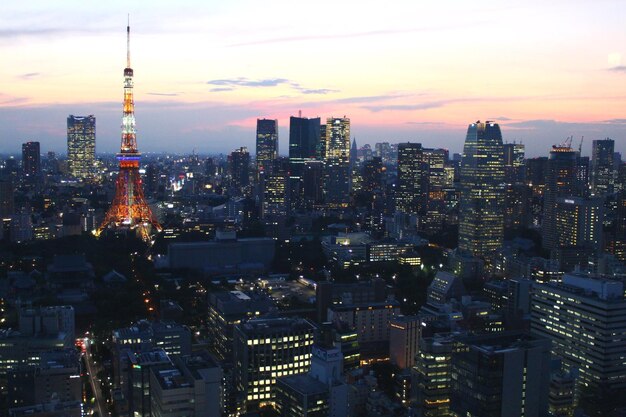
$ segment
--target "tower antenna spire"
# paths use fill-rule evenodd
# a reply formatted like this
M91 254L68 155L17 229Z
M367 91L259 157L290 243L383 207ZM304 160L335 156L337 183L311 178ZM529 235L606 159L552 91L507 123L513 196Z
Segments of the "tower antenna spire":
M127 68L130 68L130 30L129 15L128 13L127 20Z

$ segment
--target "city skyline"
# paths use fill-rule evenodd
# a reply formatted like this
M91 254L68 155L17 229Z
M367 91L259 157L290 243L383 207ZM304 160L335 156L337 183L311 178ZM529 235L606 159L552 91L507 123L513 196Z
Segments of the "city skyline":
M43 150L63 151L66 140L65 121L69 114L94 114L98 119L97 152L115 152L119 141L120 92L119 71L126 13L130 13L135 35L133 61L137 74L138 130L145 152L226 153L241 145L253 149L256 118L278 119L279 137L288 138L288 118L302 110L303 117L349 117L358 144L381 142L419 142L428 147L443 147L461 153L468 120L494 120L502 126L504 142L524 141L529 156L547 156L551 146L573 135L575 147L584 135L583 153L590 156L592 139L614 138L616 151L626 153L626 119L622 111L626 96L624 54L625 36L619 22L626 6L615 1L587 4L583 2L555 2L548 6L535 2L481 2L449 8L429 2L417 5L406 2L384 11L375 2L320 4L306 20L286 3L273 3L271 7L245 2L223 4L187 2L185 7L174 8L163 1L147 9L115 1L85 9L70 1L49 5L44 2L1 6L0 48L13 64L0 69L0 120L4 133L0 152L18 153L22 142L39 141ZM287 154L286 139L280 140L280 154ZM319 19L331 13L347 19Z

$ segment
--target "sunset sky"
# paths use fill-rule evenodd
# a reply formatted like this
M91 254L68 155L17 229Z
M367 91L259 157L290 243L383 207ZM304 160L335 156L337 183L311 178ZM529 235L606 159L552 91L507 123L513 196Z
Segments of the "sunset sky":
M135 71L135 98L139 149L145 151L225 153L243 145L253 150L256 118L279 119L281 152L287 151L289 116L301 113L308 117L348 116L359 146L365 143L411 141L460 153L469 122L488 119L500 122L505 140L526 142L528 156L546 156L551 145L573 134L575 147L584 135L583 153L590 154L591 140L610 137L616 140L616 150L626 155L626 4L623 0L481 1L264 1L35 1L25 0L0 4L0 152L18 152L23 141L39 140L43 151L66 152L66 119L69 114L97 116L97 152L113 152L119 149L123 76L126 54L126 18L130 12L132 66Z

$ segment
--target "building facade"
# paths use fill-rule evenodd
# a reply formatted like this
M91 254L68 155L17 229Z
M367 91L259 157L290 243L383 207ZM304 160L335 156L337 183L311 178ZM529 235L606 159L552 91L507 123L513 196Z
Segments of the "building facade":
M504 162L502 137L499 125L489 121L483 123L479 121L469 125L460 168L459 246L460 249L465 250L478 257L489 257L502 246L504 235Z
M70 115L67 119L67 144L68 166L69 173L73 176L80 179L84 179L94 176L94 172L96 144L96 119L94 115L84 116L78 116Z

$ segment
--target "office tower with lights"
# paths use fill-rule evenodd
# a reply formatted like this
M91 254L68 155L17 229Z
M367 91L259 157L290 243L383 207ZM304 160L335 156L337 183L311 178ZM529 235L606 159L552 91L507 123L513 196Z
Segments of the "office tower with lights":
M230 154L228 158L229 167L231 179L231 186L234 193L238 195L242 195L246 194L247 189L250 184L249 178L250 174L250 155L246 147L242 147L237 149Z
M599 249L602 242L602 229L604 206L603 201L597 198L592 199L577 197L559 197L556 201L555 211L556 223L557 247L581 247L586 246Z
M235 325L234 332L234 342L235 386L240 395L240 406L242 411L253 411L265 404L271 404L275 402L276 389L276 378L306 373L310 370L311 360L311 351L314 339L315 326L307 320L292 318L269 318L267 319L255 319Z
M398 184L395 198L396 210L403 213L412 214L417 214L423 206L427 182L427 168L424 163L424 150L420 143L400 143L398 147Z
M512 142L514 143L507 143L503 144L504 160L505 180L507 184L521 183L525 181L525 145L521 143Z
M78 116L70 115L67 119L67 141L68 169L70 174L76 178L85 179L93 176L94 172L96 141L96 119L94 115L84 116Z
M477 257L488 257L502 246L504 234L504 162L502 137L499 125L489 121L483 123L479 121L469 125L460 168L459 248L467 251Z
M261 217L264 219L287 216L290 207L289 204L289 162L288 158L282 157L271 162L272 167L265 175L263 186L261 206Z
M598 410L593 415L604 416L610 410L617 406L626 407L626 398L623 394L626 389L626 337L626 301L622 282L575 274L565 274L561 283L546 283L537 285L532 293L531 312L531 332L536 335L546 337L552 340L552 353L561 358L565 371L578 371L577 390L581 403L588 413L593 409Z
M581 189L578 177L579 165L579 153L567 145L553 146L547 163L546 182L544 194L542 233L542 244L545 249L554 249L558 247L558 241L556 211L556 202L559 197L575 197L581 195Z
M455 335L440 333L433 336L420 339L414 365L412 369L412 386L415 393L416 407L424 417L451 417L450 405L451 385L451 365L453 353L457 351L460 345L457 341Z
M278 121L270 119L257 119L256 140L256 159L257 175L259 176L271 169L274 160L278 158Z
M350 201L351 182L350 157L350 119L345 117L343 118L328 118L326 123L325 146L325 181L324 186L325 202L329 208L346 208Z
M22 171L26 180L32 183L37 181L41 176L40 142L27 142L22 145Z
M591 190L594 195L603 196L614 193L615 177L614 152L614 140L608 138L603 140L594 140L592 147L591 174Z

